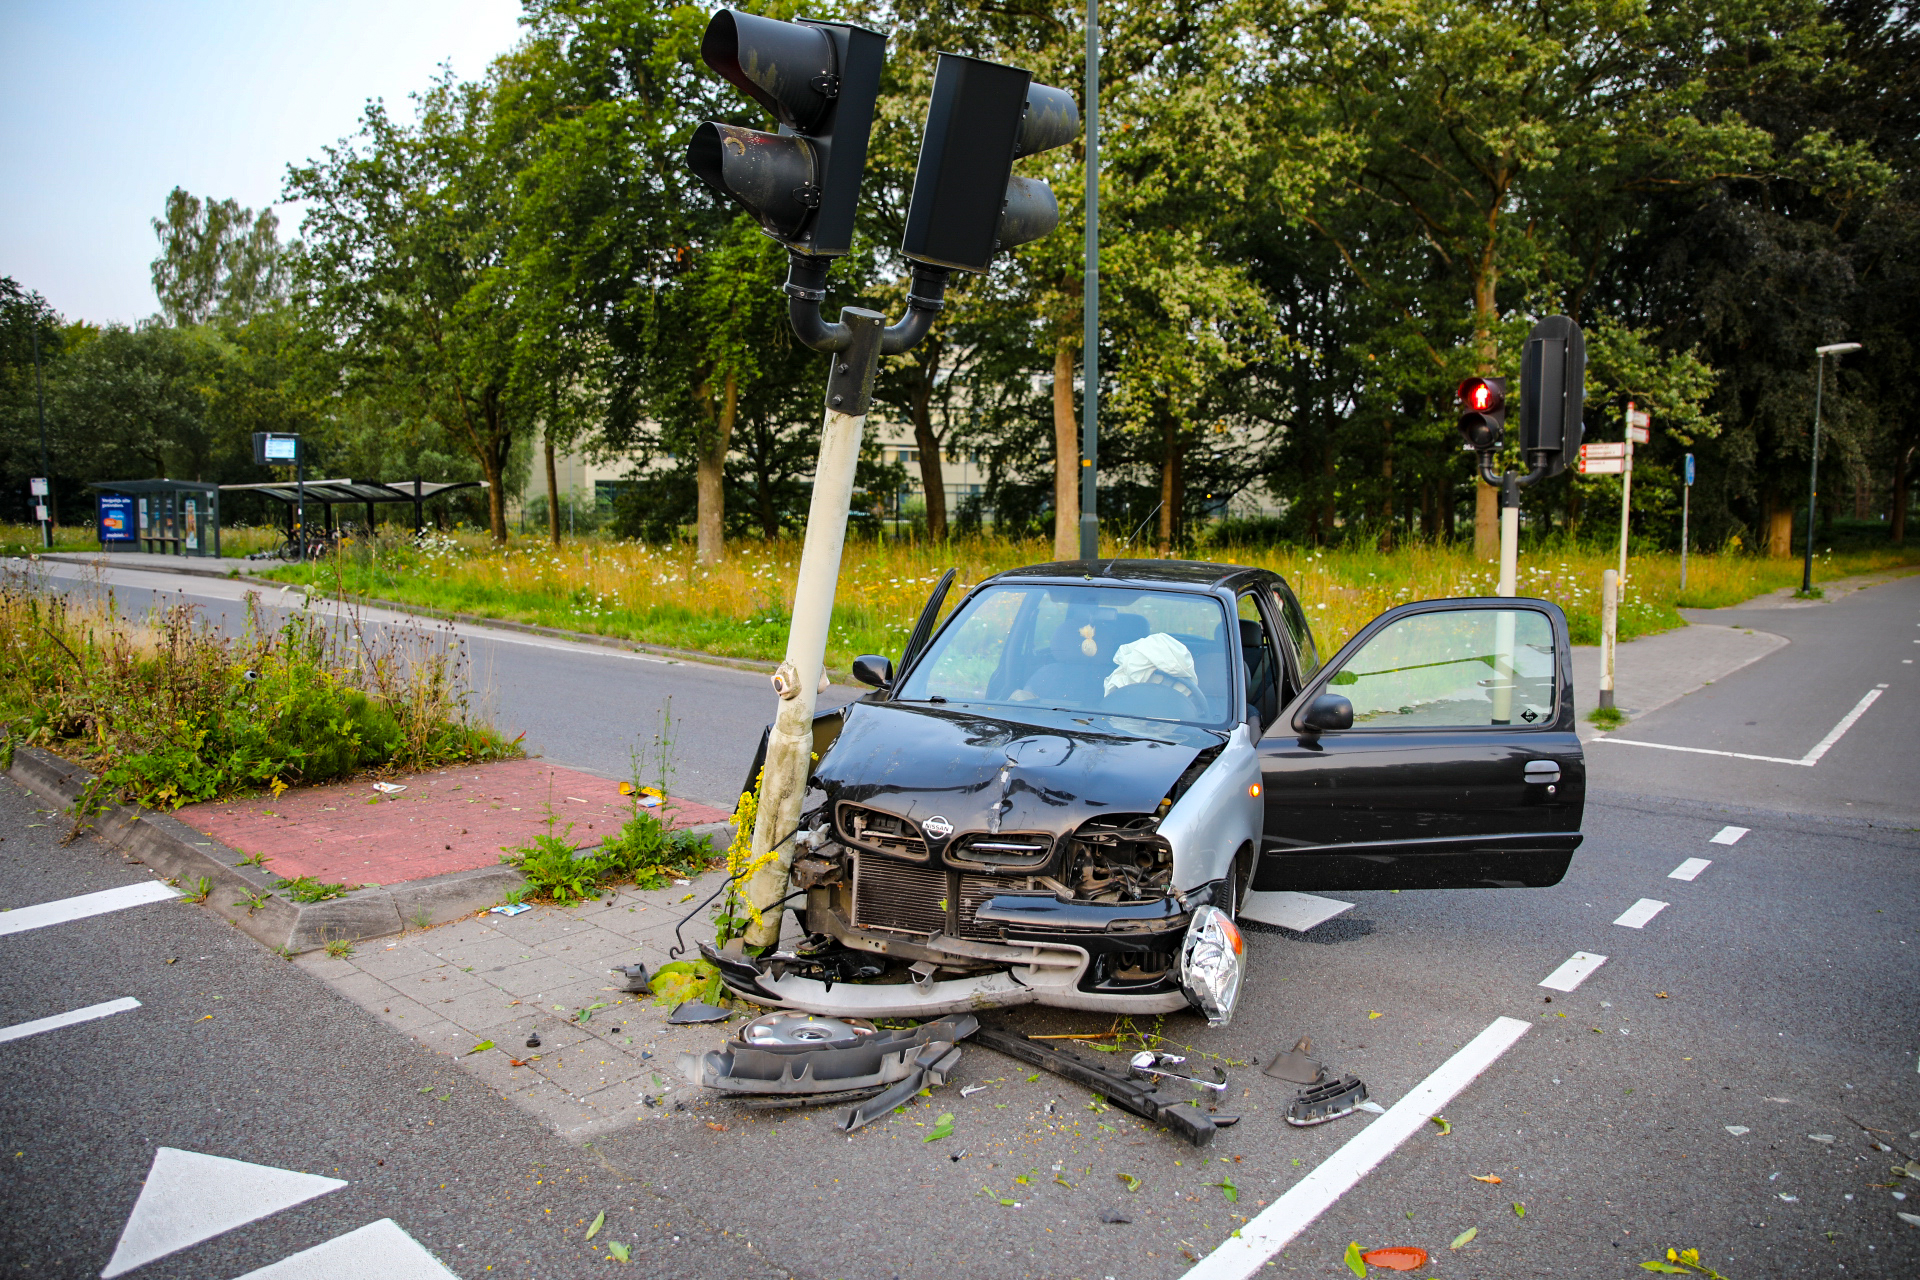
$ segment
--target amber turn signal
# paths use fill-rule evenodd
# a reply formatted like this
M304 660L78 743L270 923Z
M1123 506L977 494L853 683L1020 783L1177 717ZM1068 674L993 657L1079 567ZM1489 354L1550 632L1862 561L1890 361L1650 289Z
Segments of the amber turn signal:
M1258 783L1249 785L1248 792L1249 796L1253 798L1258 798L1261 794L1261 787Z

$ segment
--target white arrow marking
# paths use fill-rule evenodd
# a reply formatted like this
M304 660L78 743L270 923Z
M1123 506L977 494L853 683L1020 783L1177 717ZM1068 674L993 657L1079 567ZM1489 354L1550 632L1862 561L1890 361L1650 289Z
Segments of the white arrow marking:
M458 1276L390 1219L383 1219L244 1275L237 1280L365 1280L374 1276L382 1280L459 1280Z
M100 1275L105 1280L238 1227L349 1185L345 1181L162 1146L157 1149L146 1183L130 1215L111 1260Z

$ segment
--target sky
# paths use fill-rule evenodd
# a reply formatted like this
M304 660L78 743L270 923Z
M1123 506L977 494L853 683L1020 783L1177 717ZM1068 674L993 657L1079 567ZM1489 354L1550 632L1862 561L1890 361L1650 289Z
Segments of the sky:
M176 3L92 0L0 0L0 273L43 295L67 319L132 324L157 312L149 268L158 246L151 224L175 185L202 197L233 198L255 211L277 199L286 167L355 132L365 102L382 97L396 114L411 117L407 95L428 86L443 61L461 78L475 78L517 39L518 0L180 0ZM279 205L283 240L297 234L298 208Z

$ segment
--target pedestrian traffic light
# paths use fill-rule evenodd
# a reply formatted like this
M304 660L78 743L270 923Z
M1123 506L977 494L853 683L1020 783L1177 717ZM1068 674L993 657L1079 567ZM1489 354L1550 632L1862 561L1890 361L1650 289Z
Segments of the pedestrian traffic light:
M1014 160L1066 144L1079 133L1079 112L1071 93L1032 82L1028 70L944 52L939 57L901 247L903 255L921 263L977 273L988 271L994 253L1045 236L1058 225L1058 204L1046 181L1012 176Z
M1457 424L1469 447L1482 454L1497 452L1504 445L1504 425L1507 413L1506 380L1498 378L1476 378L1461 381L1456 393L1462 409Z
M1539 321L1530 333L1522 352L1521 371L1520 443L1529 466L1547 476L1558 474L1578 455L1583 436L1584 374L1586 359L1584 337L1578 325L1567 316L1550 316Z
M743 207L769 235L801 253L825 258L848 253L885 52L885 36L854 25L803 20L786 22L726 9L711 18L700 49L707 64L773 115L780 129L777 134L711 121L698 125L689 144L688 164L708 187Z

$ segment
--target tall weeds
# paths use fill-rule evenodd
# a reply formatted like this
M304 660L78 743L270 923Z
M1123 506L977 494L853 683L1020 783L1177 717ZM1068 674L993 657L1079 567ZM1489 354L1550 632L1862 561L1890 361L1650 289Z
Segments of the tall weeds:
M355 621L329 622L295 610L279 627L270 627L251 593L241 634L230 637L211 627L192 605L173 605L134 623L119 616L113 597L55 592L20 569L0 571L0 715L7 723L7 750L22 742L43 746L86 765L100 776L100 790L153 807L173 808L237 791L315 783L369 769L415 769L518 752L472 712L463 650L419 629L383 628L370 633Z

